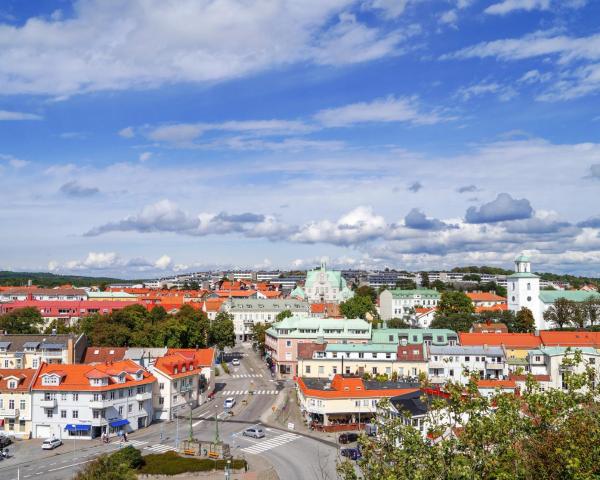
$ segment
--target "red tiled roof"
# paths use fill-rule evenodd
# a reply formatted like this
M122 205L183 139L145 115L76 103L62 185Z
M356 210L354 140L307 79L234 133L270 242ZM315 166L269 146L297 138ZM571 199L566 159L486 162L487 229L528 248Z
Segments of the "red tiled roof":
M154 367L161 372L167 375L171 378L178 378L197 374L202 367L210 366L214 357L214 349L203 349L198 351L191 349L173 349L164 356L157 359ZM210 362L206 359L210 356ZM189 354L194 351L194 355ZM184 367L186 371L182 371ZM204 350L207 352L202 352Z
M124 388L153 383L156 380L155 377L131 360L124 360L119 362L90 365L84 364L47 364L43 363L32 388L34 390L75 391L103 391ZM91 386L89 381L90 375L94 378L102 378L102 373L115 376L122 372L126 372L125 383L118 383L114 382L109 378L108 386ZM61 376L62 379L59 385L42 385L42 377L46 374L55 374ZM143 380L135 380L128 374L141 370L143 371Z
M459 332L459 337L460 345L467 346L479 346L483 345L496 346L505 346L509 348L518 348L527 349L540 348L542 341L539 337L529 333L467 333Z
M204 305L203 310L206 312L218 312L220 309L222 305L227 299L225 298L213 298L211 299L205 299L204 301Z
M420 390L418 388L408 389L369 389L365 390L365 385L361 378L354 378L344 377L338 374L334 378L331 383L331 389L327 390L313 389L307 387L301 377L296 378L296 382L304 395L310 397L314 397L328 399L359 398L387 398L412 392Z
M173 353L182 355L190 359L194 359L197 365L204 366L212 366L214 362L215 354L216 353L214 348L188 349L183 349L169 348L167 351L167 355Z
M0 392L20 392L29 391L32 382L38 369L0 369ZM12 377L16 378L17 382L17 387L14 389L8 388L8 382Z
M508 310L508 308L507 304L495 304L497 305L489 306L477 306L475 307L475 311L476 313L480 313L488 311L504 311Z
M252 290L216 290L214 293L220 297L222 297L226 298L231 296L232 297L241 297L243 298L252 296L256 294L256 291Z
M596 348L600 347L600 332L567 331L540 331L540 337L544 346L578 346L583 347L587 346Z
M549 382L551 379L550 375L532 375L533 379L539 382ZM528 377L529 376L524 374L520 375L519 375L511 373L509 376L510 379L516 381L526 381Z
M506 298L499 296L494 293L490 292L467 292L466 295L474 302L506 302Z
M88 346L83 359L81 363L87 364L96 363L104 363L108 361L114 362L123 360L127 347L100 347Z
M310 359L313 357L313 353L317 351L324 351L328 343L317 344L319 343L305 342L301 342L303 343L298 343L297 348L297 355L298 359Z
M477 382L478 388L516 388L516 384L514 380L499 380L491 379L487 380L483 379Z

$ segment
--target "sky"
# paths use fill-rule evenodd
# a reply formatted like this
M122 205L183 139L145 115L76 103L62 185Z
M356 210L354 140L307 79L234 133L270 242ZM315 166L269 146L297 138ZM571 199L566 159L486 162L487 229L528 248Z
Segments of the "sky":
M144 278L215 268L312 268L322 257L338 268L444 269L462 265L492 265L509 268L519 252L530 254L534 270L600 275L600 2L579 0L194 0L2 0L0 10L0 269Z

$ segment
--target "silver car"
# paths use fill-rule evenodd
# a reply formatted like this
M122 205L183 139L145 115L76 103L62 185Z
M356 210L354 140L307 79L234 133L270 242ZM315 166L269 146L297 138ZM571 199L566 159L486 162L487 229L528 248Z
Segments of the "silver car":
M243 436L247 436L255 438L261 438L265 437L265 434L262 428L258 427L250 427L243 431Z
M41 448L44 449L51 450L57 447L62 445L62 441L59 439L54 438L50 439L47 439L43 441Z

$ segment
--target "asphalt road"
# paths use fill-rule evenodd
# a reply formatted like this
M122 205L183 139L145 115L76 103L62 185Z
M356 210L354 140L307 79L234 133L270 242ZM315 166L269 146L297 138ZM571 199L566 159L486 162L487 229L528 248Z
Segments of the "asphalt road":
M337 448L325 442L280 429L266 429L266 437L262 439L251 439L241 434L245 428L258 423L261 415L273 406L279 391L286 387L283 382L274 381L266 368L249 347L237 346L234 353L242 355L240 367L231 367L230 375L222 375L216 378L217 395L214 400L199 407L192 412L193 437L203 440L214 440L216 427L215 416L219 417L218 424L220 439L230 444L234 456L245 458L254 455L266 458L276 469L281 479L290 480L332 480L336 478L335 469ZM122 444L116 440L107 445L98 440L88 441L66 441L64 445L52 451L42 451L40 447L42 439L16 442L10 449L12 457L0 462L0 480L27 479L61 480L70 478L87 463L103 453L109 453L121 448ZM141 450L143 454L158 453L175 449L177 442L189 437L190 424L188 412L183 412L178 421L157 423L128 436L130 444ZM232 418L224 414L223 401L229 397L237 399Z

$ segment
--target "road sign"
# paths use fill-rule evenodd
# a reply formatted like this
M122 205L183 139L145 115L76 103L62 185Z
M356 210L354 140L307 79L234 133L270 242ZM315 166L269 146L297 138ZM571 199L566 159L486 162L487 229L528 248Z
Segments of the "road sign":
M295 426L294 423L290 422L289 422L287 426L288 429L290 430L294 430Z

